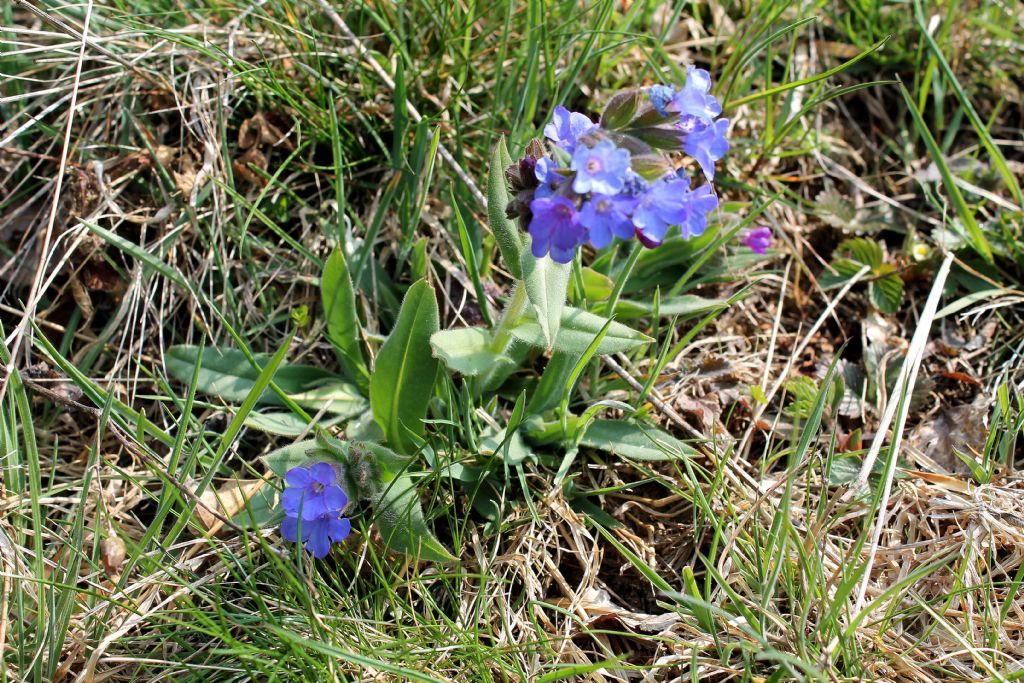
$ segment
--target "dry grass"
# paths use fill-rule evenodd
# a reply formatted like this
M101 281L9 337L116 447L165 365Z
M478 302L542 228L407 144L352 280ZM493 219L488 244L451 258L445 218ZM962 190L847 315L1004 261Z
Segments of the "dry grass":
M1021 675L1024 520L1019 465L1022 403L1021 213L906 14L869 2L825 4L818 17L754 51L762 37L806 16L786 3L714 3L681 10L633 3L339 5L334 15L324 2L45 7L20 0L0 14L0 209L0 313L5 339L0 462L1 654L4 680L709 680L1017 680ZM732 102L734 147L718 180L726 226L777 194L762 218L780 239L771 259L757 261L729 245L694 273L681 293L738 300L689 341L683 339L699 318L646 320L671 355L605 357L586 373L574 409L607 398L631 403L657 373L641 411L697 449L691 458L644 463L585 449L572 466L570 489L551 485L563 451L536 445L538 458L496 492L502 513L488 521L440 465L423 480L434 529L460 560L451 566L419 564L385 550L365 519L344 550L322 564L294 554L273 529L208 533L199 518L217 505L202 492L263 474L257 456L286 441L248 429L229 440L223 402L171 381L162 361L171 345L203 342L273 352L288 338L291 308L309 305L314 322L297 336L288 361L335 367L317 307L321 262L338 243L366 262L359 301L371 346L391 328L404 285L421 266L440 294L443 320L455 327L495 314L508 282L487 236L476 183L498 131L521 143L559 100L592 111L615 87L678 77L680 63L710 65ZM1007 4L928 5L935 37L1019 182L1022 159L1019 12ZM835 87L902 77L997 255L990 265L965 243L960 215L894 85L857 90L788 118L828 92L812 82L758 99L750 95L832 69L877 42L876 32L895 34L886 47L826 82ZM472 445L490 424L505 425L516 396L480 406L450 380L431 442L442 463L486 464ZM877 238L906 288L894 314L872 306L870 267L837 288L825 278L839 240L857 233ZM479 302L452 214L452 199L471 220L489 302ZM663 298L689 263L664 265ZM921 367L911 387L900 384L902 365ZM441 146L435 168L428 153L435 129Z

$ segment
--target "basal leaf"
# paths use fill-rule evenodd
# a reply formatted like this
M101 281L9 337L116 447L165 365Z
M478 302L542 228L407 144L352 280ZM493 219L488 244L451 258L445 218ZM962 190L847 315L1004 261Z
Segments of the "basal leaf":
M430 337L439 330L439 316L436 298L433 289L426 280L420 280L410 287L403 302L394 328L378 354L370 383L370 402L374 417L383 430L388 444L400 453L412 453L417 447L411 435L423 436L425 432L424 422L429 401L433 394L439 362L431 353Z
M277 476L283 479L289 469L304 465L314 458L314 452L320 447L316 439L307 439L280 448L262 457L268 469Z
M527 316L519 325L512 329L512 335L523 342L539 348L550 347L559 352L578 355L583 353L608 322L605 318L576 308L566 307L562 312L559 331L553 345L549 344L539 324L531 316ZM627 326L613 321L597 349L596 353L600 355L631 350L652 341L650 337Z
M595 420L588 426L580 443L581 445L637 460L654 461L672 460L697 455L696 451L690 446L680 441L660 428L626 420Z
M558 332L562 313L565 305L571 265L558 263L547 257L536 259L527 247L523 249L523 273L526 290L543 339L542 348L550 348Z
M347 377L353 381L365 394L369 390L369 374L363 354L360 336L360 324L357 313L354 291L345 256L341 250L337 249L330 255L325 264L321 279L321 296L326 318L328 339L333 345L340 363Z
M328 413L347 416L357 414L366 409L366 401L355 386L317 367L302 365L281 365L272 380L300 406L319 410L329 402ZM197 391L220 398L229 404L243 402L256 383L259 373L240 350L211 348L203 349L201 366L198 375ZM181 345L169 348L165 356L165 365L169 373L181 382L190 383L199 354L199 346ZM256 405L282 405L280 397L266 389L259 398ZM256 362L265 366L271 357L266 354L255 354Z
M515 221L508 218L505 212L510 200L509 192L506 183L505 170L512 162L506 146L504 137L500 137L492 152L488 172L487 202L488 222L509 271L515 279L522 279L523 275L522 255L525 241Z
M661 300L658 307L659 316L669 318L678 316L682 318L704 314L728 307L728 302L724 299L711 299L695 295L685 294ZM649 301L619 300L615 310L617 319L629 319L645 317L652 315L654 310L653 303ZM600 307L594 307L600 312Z
M439 562L449 561L455 559L434 536L427 527L416 488L410 476L404 472L386 484L384 489L374 502L374 523L388 547L424 560Z
M302 418L290 412L274 411L276 412L253 412L246 416L244 426L269 434L294 437L307 432L310 428L307 422ZM316 423L324 427L336 425L345 419L345 416L336 415L322 420Z
M491 334L483 328L472 327L435 332L430 341L434 355L442 361L448 369L468 377L476 377L493 370L500 365L512 363L511 359L504 355L494 353L490 348Z

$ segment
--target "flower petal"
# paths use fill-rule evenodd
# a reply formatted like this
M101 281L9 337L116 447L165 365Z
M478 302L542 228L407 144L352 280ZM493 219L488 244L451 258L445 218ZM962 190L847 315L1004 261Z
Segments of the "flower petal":
M304 467L296 467L288 470L285 476L286 481L289 486L299 488L304 488L310 483L310 470Z
M301 516L303 520L313 520L322 516L328 512L323 495L313 495L306 498L301 506Z
M302 503L305 490L301 488L286 488L283 493L281 499L281 506L286 514L297 515Z
M317 483L327 486L335 483L337 478L336 472L332 466L325 462L319 462L312 465L310 469L310 475L312 480Z
M339 542L345 539L351 532L351 521L347 518L331 519L328 534L331 540L335 542Z
M340 511L348 504L349 500L343 489L339 486L335 485L331 485L326 488L323 493L323 498L326 509L333 511Z
M330 549L329 528L330 524L328 519L315 520L311 525L312 527L306 546L316 559L321 559L329 553Z

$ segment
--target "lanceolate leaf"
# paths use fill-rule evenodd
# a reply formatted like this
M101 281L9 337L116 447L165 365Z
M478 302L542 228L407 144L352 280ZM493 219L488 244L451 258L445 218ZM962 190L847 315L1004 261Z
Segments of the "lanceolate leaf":
M329 403L328 412L347 416L357 414L366 409L366 401L355 386L317 367L302 365L282 365L274 375L273 381L300 406L318 410ZM243 402L255 385L259 374L240 350L207 348L203 352L197 387L198 392L218 397L229 403ZM165 366L172 376L185 383L190 382L199 354L199 347L187 345L172 346L165 356ZM281 399L268 389L258 398L257 405L281 405ZM271 357L265 354L256 354L257 363L265 366Z
M570 272L570 264L560 264L547 257L536 259L528 249L523 250L523 265L526 291L536 316L536 322L539 327L543 341L542 348L550 348L558 332L566 299Z
M340 249L334 251L325 263L321 281L321 295L327 323L327 337L334 347L340 363L345 373L365 394L369 390L369 374L363 355L360 337L360 325L357 313L354 292L345 256Z
M608 322L605 318L576 308L566 307L562 312L559 331L552 346L557 352L578 355L583 353ZM651 342L651 338L625 325L613 321L595 353L601 355L630 350ZM518 340L536 347L543 348L549 345L540 326L534 318L528 316L511 331Z
M403 473L385 484L384 489L374 503L374 523L386 544L393 549L425 560L441 562L455 559L432 534L426 524L416 488L409 475Z
M510 200L509 192L506 183L505 170L512 162L503 137L501 137L493 149L488 170L487 207L489 224L509 271L515 279L523 278L523 268L521 260L524 244L524 239L515 222L507 217L505 212Z
M671 460L695 455L696 451L690 446L680 441L660 428L624 420L595 420L588 427L581 441L581 445L638 460L652 461Z
M430 338L439 328L439 314L434 290L425 279L412 284L405 297L395 327L379 352L370 383L370 400L374 417L383 430L388 444L400 453L412 453L417 447L410 433L421 436L426 432L423 422L433 392L439 362L431 353Z

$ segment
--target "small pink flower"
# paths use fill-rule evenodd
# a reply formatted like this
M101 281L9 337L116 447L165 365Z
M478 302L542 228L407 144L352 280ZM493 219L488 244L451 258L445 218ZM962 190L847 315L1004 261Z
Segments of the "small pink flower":
M765 226L761 226L748 231L742 239L742 242L753 251L759 254L764 255L772 243L772 233L770 228Z

